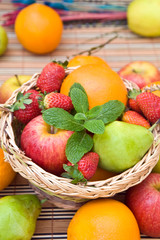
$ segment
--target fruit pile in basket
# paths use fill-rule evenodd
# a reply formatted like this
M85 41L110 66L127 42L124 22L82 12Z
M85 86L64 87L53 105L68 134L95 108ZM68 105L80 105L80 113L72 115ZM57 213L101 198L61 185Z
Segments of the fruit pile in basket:
M69 178L69 184L73 186L87 188L91 184L90 189L96 187L97 191L101 190L96 183L102 184L102 189L106 187L101 180L124 172L128 169L132 169L154 145L159 144L159 139L151 131L159 124L160 112L160 103L158 75L154 80L153 86L144 86L140 88L126 80L122 80L120 76L128 71L116 73L101 59L93 56L78 56L69 62L67 70L65 66L57 62L48 63L37 77L35 84L23 85L25 88L18 89L8 101L3 106L5 110L13 112L13 119L12 124L17 145L36 165L38 173L40 167L54 176L58 176L55 180ZM119 240L130 239L136 240L140 239L140 232L152 237L160 237L159 202L159 182L160 174L156 173L151 173L144 181L126 192L126 206L116 200L104 199L93 200L83 205L74 216L69 225L67 235L68 239L100 239L103 233L104 239L109 236ZM136 74L140 74L135 70L130 72L136 83ZM125 174L117 180L125 182ZM143 77L138 76L138 82L142 83ZM159 152L156 147L154 155L158 156ZM124 77L130 79L130 73ZM155 210L153 215L152 211L153 207ZM126 224L126 216L128 220L128 224ZM0 90L4 89L3 84ZM5 149L6 145L1 144ZM127 70L127 66L122 70ZM146 173L148 170L145 165ZM82 229L87 231L80 232ZM20 77L18 75L14 80ZM87 64L89 60L91 64Z
M99 168L114 174L120 173L134 166L145 154L150 148L154 139L152 132L160 117L160 98L151 92L134 89L128 92L125 84L118 74L111 69L103 60L95 57L97 63L87 64L79 62L77 56L75 62L81 64L66 76L65 67L63 64L55 62L48 63L39 75L35 87L24 92L18 92L15 103L8 107L13 113L16 120L15 126L18 122L23 125L21 134L16 136L17 141L27 157L31 158L36 164L45 170L55 175L72 179L72 183L85 182L93 178ZM69 66L75 66L71 59ZM88 57L92 60L93 57Z

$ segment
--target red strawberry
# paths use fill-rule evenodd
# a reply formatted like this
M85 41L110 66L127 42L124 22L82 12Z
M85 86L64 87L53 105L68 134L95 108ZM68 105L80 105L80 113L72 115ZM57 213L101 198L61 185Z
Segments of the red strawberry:
M128 104L129 108L137 112L138 113L142 113L141 109L140 109L136 100L137 99L133 99L132 98L128 99Z
M73 106L72 101L70 97L60 93L50 92L52 93L47 94L44 99L44 107L48 109L49 108L58 107L56 108L61 108L67 111L69 111L73 109Z
M138 105L136 100L137 94L138 96L141 92L141 90L139 90L133 89L133 90L128 92L128 104L129 108L139 113L142 113L141 110Z
M43 69L37 81L37 86L43 93L45 92L49 93L55 91L59 91L61 86L62 80L63 80L65 76L65 72L64 68L60 65L56 63L52 62L50 63L48 63Z
M140 114L134 111L128 110L130 111L126 111L123 116L122 119L122 121L132 124L139 125L144 127L148 129L149 127L150 129L150 125L148 121Z
M151 124L154 124L159 118L160 120L160 97L159 97L154 94L150 92L144 92L140 94L136 97L136 98L138 105L140 108L144 116L148 119Z
M85 179L89 180L95 173L98 165L99 159L99 155L97 153L93 152L89 152L85 154L84 155L79 161L78 164L78 169L83 175ZM69 162L68 162L67 166L73 166L73 164Z
M41 109L39 108L39 104L38 102L41 97L38 91L34 90L31 89L31 90L26 91L24 94L20 93L21 95L17 100L17 102L13 105L13 109L15 117L21 122L25 124L26 124L32 119L37 116L41 114Z

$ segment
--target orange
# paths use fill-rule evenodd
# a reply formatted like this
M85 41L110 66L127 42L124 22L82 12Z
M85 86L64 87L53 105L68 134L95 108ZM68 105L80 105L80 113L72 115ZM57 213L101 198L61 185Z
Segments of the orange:
M154 81L156 82L151 82L151 83L146 85L146 86L150 86L149 87L153 85L160 85L160 81ZM154 94L160 97L160 90L156 90L152 92L154 93Z
M126 106L127 98L127 90L122 80L116 72L115 72L109 67L104 66L100 64L87 64L76 69L65 78L62 84L60 91L63 94L68 95L70 87L76 82L80 83L82 85L85 90L87 94L89 103L89 107L90 109L98 105L101 105L105 103L110 100L118 100L125 104Z
M99 167L98 167L94 175L89 181L95 181L104 180L112 177L116 175L118 173L114 173L103 169Z
M16 174L13 170L9 163L7 162L5 162L4 158L4 154L2 149L0 147L0 190L2 190L8 186L13 180Z
M107 63L104 60L99 57L95 56L89 56L79 55L74 57L69 61L68 66L69 67L82 66L88 64L103 64L105 67L105 65L109 67Z
M37 3L35 3L28 6L21 10L16 19L15 24L15 32L17 36L18 39L23 46L23 47L32 52L38 54L44 54L48 53L52 51L59 45L61 38L63 26L63 24L60 17L55 10L45 5Z
M124 204L116 200L110 199L100 199L96 200L93 200L84 204L82 207L80 207L72 219L68 227L67 234L67 240L140 240L140 234L138 225L136 220L133 214L129 208Z

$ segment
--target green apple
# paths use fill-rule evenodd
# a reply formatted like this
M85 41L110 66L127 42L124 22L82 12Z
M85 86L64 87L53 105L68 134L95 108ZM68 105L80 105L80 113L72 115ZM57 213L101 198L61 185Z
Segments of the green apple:
M160 157L159 155L159 160L153 169L152 172L156 173L160 173Z
M8 38L7 34L5 30L1 25L0 28L0 56L4 54L7 48L8 42Z
M103 134L96 134L93 136L94 146L94 151L99 154L100 158L99 163L99 167L103 168L103 169L115 172L122 172L131 167L135 165L144 155L148 151L152 144L154 138L152 133L147 129L141 126L127 123L120 121L115 121L105 126L105 130Z
M31 77L32 76L26 75L16 75L12 77L3 82L3 83L0 87L0 103L5 103L16 89L17 89L24 83L28 81Z
M148 37L153 37L160 36L160 0L133 0L129 5L127 11L127 16L128 26L130 30L137 34Z

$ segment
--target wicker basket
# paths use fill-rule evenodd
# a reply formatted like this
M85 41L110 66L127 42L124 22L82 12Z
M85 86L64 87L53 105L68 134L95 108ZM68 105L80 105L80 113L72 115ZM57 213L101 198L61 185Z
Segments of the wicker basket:
M110 197L131 187L139 183L145 179L149 174L158 161L160 153L160 128L159 124L153 131L154 137L154 141L150 149L143 158L136 165L122 173L108 179L94 182L88 181L86 185L81 183L77 185L72 184L69 179L56 176L52 174L47 172L33 162L30 158L26 157L24 153L16 144L13 130L12 128L13 114L5 107L14 103L16 99L17 94L19 91L23 92L34 87L38 78L39 74L35 74L28 82L24 84L18 89L14 92L10 98L4 105L0 105L0 110L2 110L1 123L1 129L0 133L1 145L5 152L5 157L7 161L11 164L12 168L22 176L27 179L32 187L41 198L45 198L56 206L65 208L76 209L86 201L90 199L102 198L106 197ZM128 81L124 80L124 82L128 90L135 88L139 89L136 85ZM66 70L66 74L73 70L71 69Z

